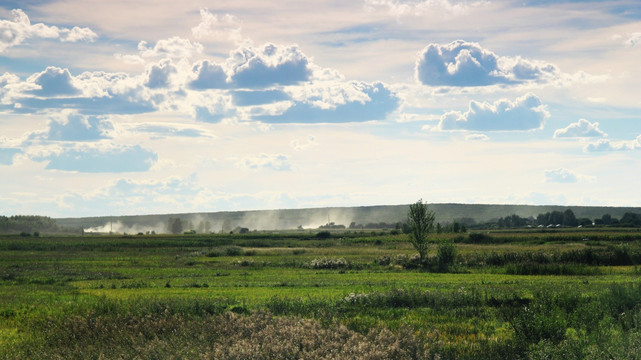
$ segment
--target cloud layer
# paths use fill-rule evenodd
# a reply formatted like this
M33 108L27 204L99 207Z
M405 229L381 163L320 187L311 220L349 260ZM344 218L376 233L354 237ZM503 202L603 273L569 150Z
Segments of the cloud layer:
M155 164L158 159L156 154L139 146L124 146L116 148L104 148L84 146L75 148L66 149L59 153L49 155L43 159L48 160L47 169L93 173L143 172L148 170Z
M589 152L602 152L619 151L623 151L636 150L641 149L641 134L636 139L628 141L613 141L605 139L602 139L594 143L589 144L584 147L584 151Z

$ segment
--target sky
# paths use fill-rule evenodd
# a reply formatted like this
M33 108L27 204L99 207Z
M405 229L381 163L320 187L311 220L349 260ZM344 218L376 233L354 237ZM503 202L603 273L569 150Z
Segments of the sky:
M68 217L405 204L421 200L430 203L641 206L641 1L448 0L260 1L82 0L11 0L0 2L0 214Z

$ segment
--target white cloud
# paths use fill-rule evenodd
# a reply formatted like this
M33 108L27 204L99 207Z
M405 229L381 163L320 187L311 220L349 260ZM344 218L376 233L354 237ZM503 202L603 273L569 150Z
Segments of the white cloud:
M238 161L236 165L241 168L254 170L262 168L274 170L279 171L286 171L291 170L291 166L288 158L286 155L278 154L267 154L263 153L257 156L248 156Z
M39 135L48 140L65 141L94 141L111 138L110 134L114 129L113 123L108 119L104 117L90 116L84 116L77 114L70 113L64 114L60 117L52 118L49 122L47 131L43 133L34 133L35 138Z
M465 140L470 141L486 141L490 139L487 135L483 134L470 134L465 137Z
M485 86L499 84L518 84L528 82L546 82L560 77L560 71L552 64L520 58L501 57L490 51L481 47L478 43L471 43L462 40L458 40L444 45L432 43L419 52L415 65L415 77L420 84L435 86L455 86L459 87L472 86Z
M47 67L44 71L33 75L28 78L26 82L28 86L32 89L30 92L36 95L50 97L75 95L79 93L79 89L75 86L74 81L68 69L63 69L55 67Z
M240 48L232 52L227 61L227 66L232 83L237 87L242 88L263 88L275 85L293 85L310 79L312 72L309 66L309 60L306 55L302 53L296 45L284 46L279 46L269 43L260 48L248 47Z
M554 138L571 137L604 137L608 135L599 129L599 122L590 123L587 119L580 119L575 123L573 123L562 129L557 129L554 133Z
M589 152L599 152L620 151L624 151L641 149L641 134L636 139L628 141L613 141L605 139L602 139L594 143L590 143L584 147L584 151Z
M536 95L530 93L511 101L507 99L502 99L493 103L470 101L468 110L464 113L459 111L451 111L442 115L438 125L431 129L444 131L453 130L490 131L525 131L529 130L542 129L545 121L549 114L542 102Z
M296 45L286 46L279 46L269 43L259 48L251 46L242 46L231 52L224 64L218 64L208 60L201 61L194 65L193 70L195 79L189 85L194 89L252 88L266 88L281 85L294 85L311 79L314 70L310 67L310 61Z
M298 94L292 90L292 97L298 99L282 112L278 114L258 116L254 117L258 120L270 123L337 123L360 122L380 120L386 120L390 114L399 107L399 98L381 82L371 84L362 82L338 83L330 82L326 84L311 84L312 88Z
M316 137L309 135L305 142L303 142L297 139L291 141L291 146L297 151L301 151L318 145L315 138Z
M546 182L551 183L573 183L577 182L579 177L573 172L569 170L560 168L558 169L550 170L546 170L545 173Z
M145 76L147 81L143 84L151 89L160 88L166 88L171 87L172 84L171 77L178 72L176 67L170 60L166 59L158 63L150 65L147 69Z
M227 73L223 65L215 63L209 60L202 60L193 65L193 71L195 78L189 85L192 89L200 90L209 89L224 89L230 86Z
M19 111L24 113L37 112L43 109L75 109L84 114L108 114L149 112L157 108L152 100L159 101L158 94L154 94L150 88L144 87L143 83L150 80L149 75L143 76L130 76L124 73L86 72L74 77L69 70L56 67L47 67L43 72L33 74L24 81L17 81L11 76L5 78L6 84L0 94L2 98L1 103L7 106L16 107L15 111Z
M93 41L98 37L91 29L87 28L74 27L71 29L63 28L59 28L55 26L49 26L42 23L32 24L24 11L20 9L16 9L11 11L13 18L12 20L0 20L0 53L11 47L18 45L30 38L43 38L58 39L64 42Z
M138 49L142 58L154 58L185 59L191 58L193 56L202 53L204 48L199 42L192 42L189 40L175 36L170 38L157 41L153 47L150 47L146 41L141 41L138 45Z
M94 40L99 36L88 28L73 27L71 30L65 29L60 30L61 35L60 39L64 42L92 41L96 41Z
M241 25L239 20L234 16L230 14L219 15L211 13L208 9L200 9L201 21L197 26L191 29L193 35L196 39L213 38L227 38L236 42L240 41L242 39L241 32Z
M631 34L630 34L628 38L626 39L625 44L628 47L634 47L641 43L641 32L636 32Z
M484 3L484 1L469 2L446 0L424 0L414 1L392 0L365 0L366 9L384 8L392 15L397 17L407 15L419 16L431 13L438 12L444 15L458 15L464 13L469 9Z

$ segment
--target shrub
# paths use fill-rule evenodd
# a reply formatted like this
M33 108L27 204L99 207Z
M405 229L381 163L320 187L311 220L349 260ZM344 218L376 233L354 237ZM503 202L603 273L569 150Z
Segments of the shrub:
M323 239L331 238L331 232L327 231L319 231L315 236L316 238Z
M340 269L347 268L351 267L351 264L343 258L328 258L324 257L322 258L318 258L314 259L309 262L303 264L303 267L315 269Z
M229 246L224 249L226 255L229 256L239 256L243 254L243 249L237 246Z
M255 265L255 263L253 260L249 260L243 259L245 260L236 260L234 263L235 267L236 266L246 267Z
M494 240L490 235L483 233L469 233L468 238L470 243L490 243L494 241Z
M218 250L212 250L208 252L206 256L209 257L217 257L222 256L222 252Z
M450 241L443 241L438 245L437 252L437 261L439 270L443 271L447 271L455 262L457 250L455 244Z

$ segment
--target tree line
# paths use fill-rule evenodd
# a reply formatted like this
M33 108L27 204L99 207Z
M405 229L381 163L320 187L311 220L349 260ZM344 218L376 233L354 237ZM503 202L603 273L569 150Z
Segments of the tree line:
M586 217L577 218L571 208L564 211L553 211L539 214L536 218L532 217L521 217L515 214L500 218L494 222L484 224L484 227L513 228L524 227L571 227L602 226L625 227L641 227L641 214L626 212L619 220L609 214L605 214L598 218L591 219Z
M10 217L4 216L0 216L0 233L21 233L24 235L33 233L48 232L59 232L62 230L55 220L45 216L27 215L15 215Z

